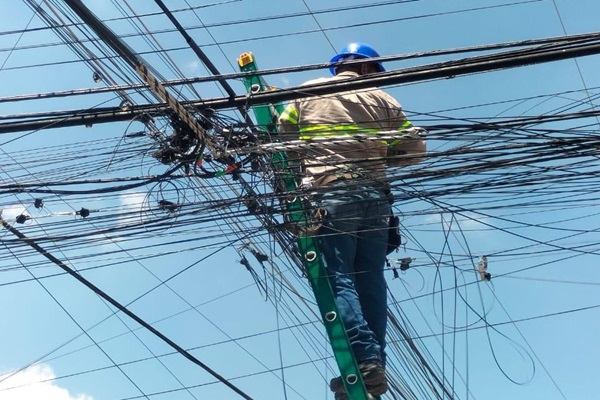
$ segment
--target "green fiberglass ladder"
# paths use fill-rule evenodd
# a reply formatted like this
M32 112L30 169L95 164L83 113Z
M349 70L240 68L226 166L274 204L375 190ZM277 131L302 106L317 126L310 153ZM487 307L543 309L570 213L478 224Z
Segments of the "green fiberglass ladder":
M304 263L305 270L315 296L333 351L337 363L347 392L349 400L367 400L374 398L367 392L355 358L352 351L343 323L338 314L334 296L316 240L313 236L301 230L297 238L297 246ZM280 173L281 178L275 185L278 190L294 192L298 189L296 177L292 171L285 152L273 152L270 157L271 167ZM282 104L267 104L253 107L253 111L260 129L267 135L277 134L277 117L285 110ZM290 223L301 225L308 219L304 212L302 199L298 196L286 202L286 211ZM248 75L242 78L249 95L271 90L261 75ZM238 60L239 69L243 72L257 71L257 66L252 53L243 53Z

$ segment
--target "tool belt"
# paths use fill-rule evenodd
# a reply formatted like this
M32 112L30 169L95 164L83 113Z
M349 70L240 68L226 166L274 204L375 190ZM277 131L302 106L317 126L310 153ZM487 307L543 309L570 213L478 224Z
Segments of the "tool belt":
M297 235L302 234L312 236L318 233L327 215L326 210L318 208L308 214L308 218L305 225L301 226L294 224L288 225L288 230ZM316 179L312 183L312 187L323 187L334 182L345 180L349 180L364 179L366 175L361 172L343 170L333 174L324 175ZM400 247L402 243L399 228L399 216L391 215L388 220L388 241L386 255L388 255ZM374 182L383 190L391 205L393 202L393 198L389 186L378 182ZM307 205L312 202L308 197L305 201L306 210L314 207L314 203L309 206Z
M386 255L388 255L400 247L402 243L399 225L400 221L398 216L392 215L389 218L388 242Z

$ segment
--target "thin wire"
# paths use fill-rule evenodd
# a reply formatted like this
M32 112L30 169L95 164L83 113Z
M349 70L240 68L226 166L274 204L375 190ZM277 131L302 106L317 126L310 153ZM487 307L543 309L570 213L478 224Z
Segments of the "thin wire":
M99 349L102 353L111 363L112 367L116 367L139 392L145 398L149 400L148 396L135 382L130 375L126 373L122 367L117 364L114 360L96 341L90 334L89 331L84 328L63 305L39 279L29 270L25 264L22 264L23 267L29 274L44 290L50 297L71 320L84 335L92 342L95 347ZM11 373L5 375L1 377L0 382L4 382L23 370L22 368ZM13 252L9 247L5 245L5 248L14 256ZM4 222L0 217L0 221L4 224ZM20 262L21 262L19 258L15 257Z
M242 397L248 400L252 400L252 398L239 389L228 380L220 375L174 342L135 314L115 300L103 291L76 272L68 266L47 252L34 241L25 236L13 227L0 218L2 222L3 227L24 241L30 246L52 262L61 268L102 298L134 320L163 341L176 350L186 358L203 369Z
M31 17L27 23L26 26L25 30L22 31L19 35L15 43L9 51L6 57L0 66L0 71L2 71L21 40L24 36L25 32L34 19L37 13L33 12Z

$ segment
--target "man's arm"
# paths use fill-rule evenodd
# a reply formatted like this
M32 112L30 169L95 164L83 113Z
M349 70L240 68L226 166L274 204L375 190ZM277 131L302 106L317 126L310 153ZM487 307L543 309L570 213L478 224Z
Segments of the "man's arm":
M292 103L288 104L284 111L279 118L278 131L282 133L298 133L298 123L299 113L297 108L295 102L290 102Z
M426 130L422 128L416 127L408 120L401 107L398 103L394 101L390 110L389 126L391 131L398 132L399 138L388 141L387 164L393 167L410 165L418 163L424 158L419 156L425 155L426 150L426 142L424 138Z
M427 131L423 129L414 126L403 131L403 137L394 140L388 144L387 159L387 165L396 167L415 164L421 162L426 151L426 141L423 134Z

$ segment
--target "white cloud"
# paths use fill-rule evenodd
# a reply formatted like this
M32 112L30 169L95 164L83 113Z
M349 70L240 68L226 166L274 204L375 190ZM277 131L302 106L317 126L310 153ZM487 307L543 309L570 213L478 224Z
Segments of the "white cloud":
M490 229L486 224L488 219L484 217L476 217L468 213L461 215L455 215L453 220L452 214L445 213L443 214L430 214L425 217L425 222L428 224L439 224L443 222L445 229L452 227L458 230L458 224L461 229L470 230L481 230Z
M5 380L3 379L11 373L0 376L0 398L3 400L31 400L35 399L54 400L93 400L92 396L85 394L71 394L68 389L59 386L54 380L56 376L51 367L43 364L33 366L12 376Z
M136 209L140 211L147 210L148 208L147 197L147 193L141 192L129 192L122 194L119 198L121 204L128 209Z
M15 206L10 206L2 209L2 218L8 221L12 221L18 216L24 213L26 209L25 207L18 205L13 205Z
M200 71L200 65L199 61L196 60L192 61L191 61L185 65L189 73L199 73Z

